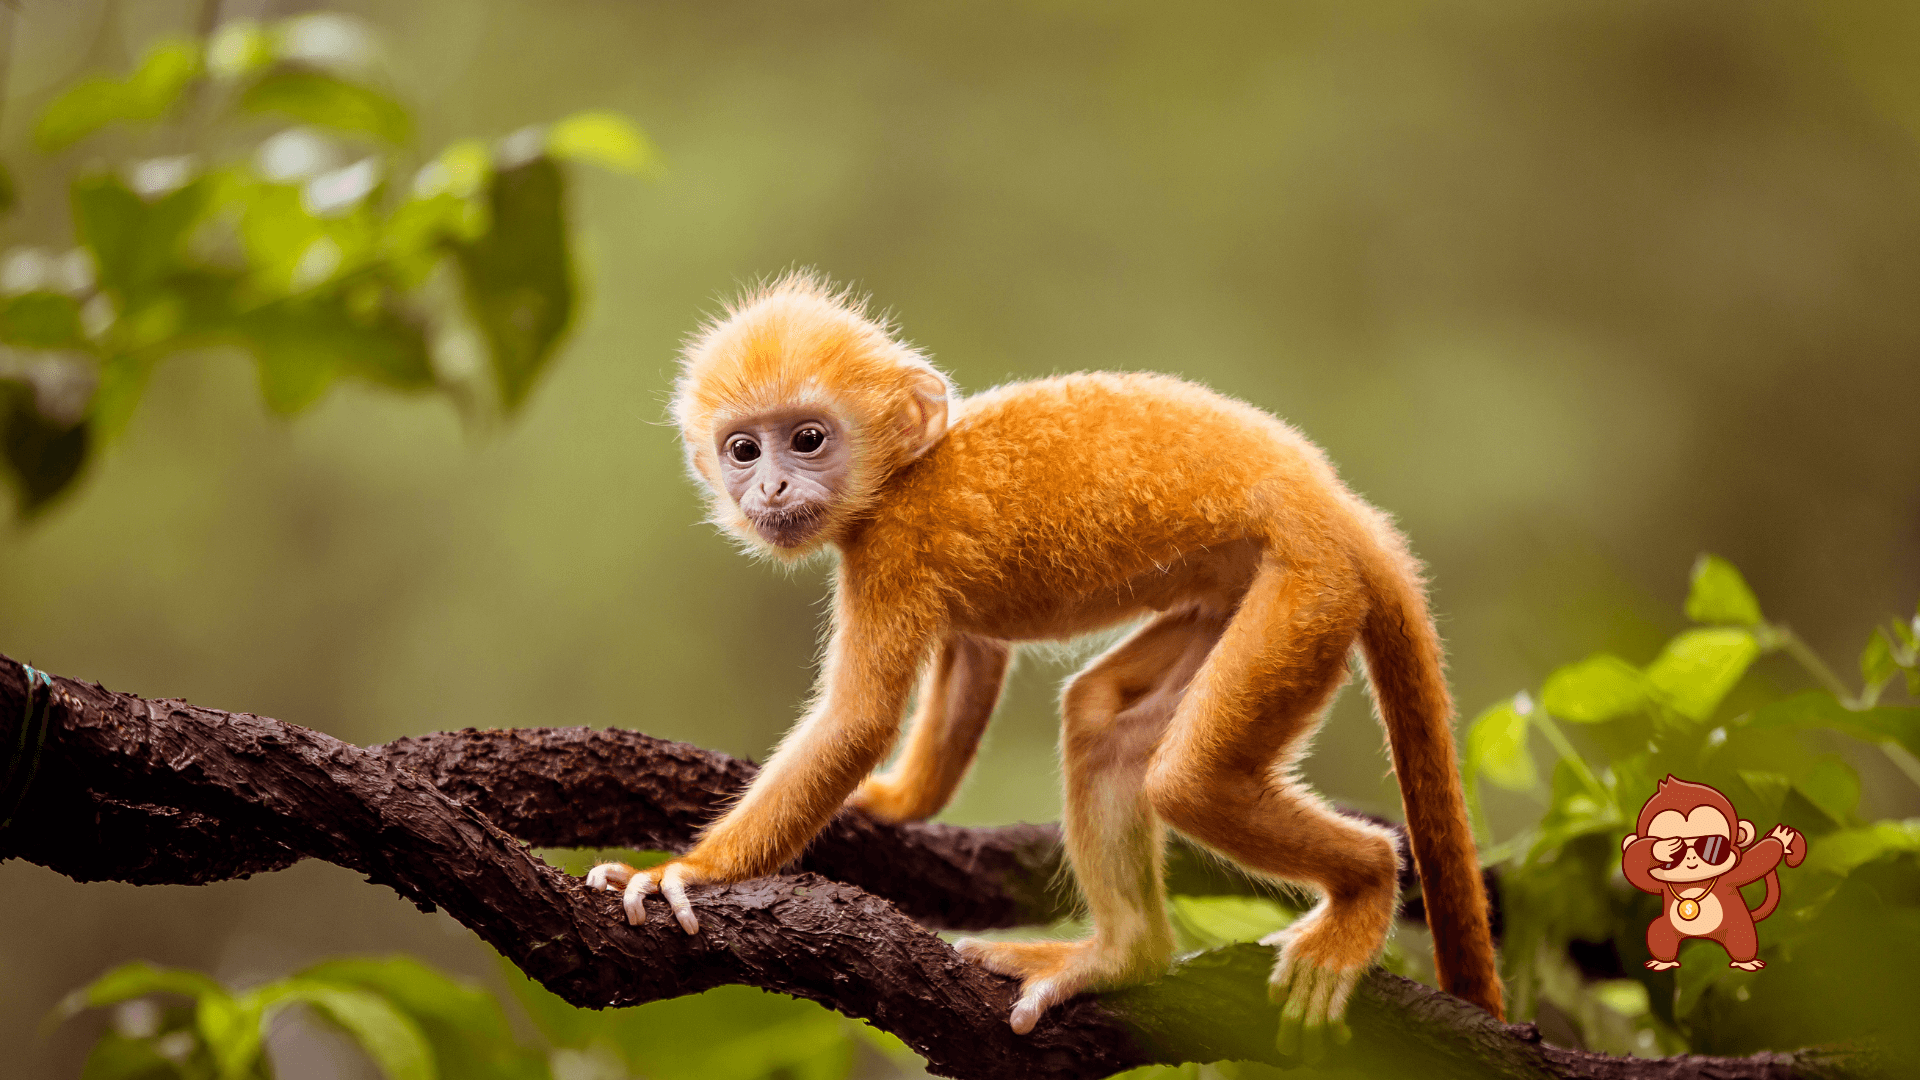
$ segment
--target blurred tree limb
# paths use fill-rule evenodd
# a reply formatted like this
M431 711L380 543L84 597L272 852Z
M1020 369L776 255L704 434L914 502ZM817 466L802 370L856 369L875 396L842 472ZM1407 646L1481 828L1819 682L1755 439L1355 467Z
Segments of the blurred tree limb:
M945 1076L1099 1077L1142 1064L1233 1059L1288 1063L1272 1050L1278 1012L1264 998L1270 950L1248 944L1192 955L1156 984L1073 1001L1022 1038L1005 1025L1013 984L965 962L918 922L977 928L1049 920L1061 910L1049 896L1056 834L1047 826L971 829L939 825L891 826L843 813L791 874L697 890L703 933L685 936L658 905L648 927L627 927L613 894L597 893L530 854L525 843L683 848L716 805L752 777L754 767L729 757L629 732L547 729L436 734L366 749L278 720L126 695L66 678L38 685L11 659L0 667L0 796L14 813L0 840L0 857L21 857L82 881L197 884L279 868L311 856L355 870L428 910L441 907L560 997L584 1007L630 1006L737 982L815 1000L896 1034ZM1532 1024L1507 1025L1431 987L1375 971L1355 994L1349 1018L1357 1036L1333 1065L1365 1072L1430 1076L1791 1078L1870 1075L1873 1063L1857 1052L1815 1050L1737 1058L1620 1059L1545 1045Z

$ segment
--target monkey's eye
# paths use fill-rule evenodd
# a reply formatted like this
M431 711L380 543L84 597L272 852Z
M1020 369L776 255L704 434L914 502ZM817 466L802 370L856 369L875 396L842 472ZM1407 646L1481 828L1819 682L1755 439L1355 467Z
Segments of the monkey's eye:
M727 452L730 458L736 462L742 464L749 463L757 459L761 453L760 447L752 439L740 438L728 443Z
M793 435L791 446L796 452L807 454L811 453L819 449L826 439L826 433L818 427L810 426L801 429Z

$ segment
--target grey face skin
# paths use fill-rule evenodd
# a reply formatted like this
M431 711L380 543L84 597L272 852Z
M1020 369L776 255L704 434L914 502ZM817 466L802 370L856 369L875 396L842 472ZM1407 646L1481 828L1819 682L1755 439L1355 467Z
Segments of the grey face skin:
M811 540L826 523L828 512L843 490L851 464L851 446L844 427L831 416L814 409L775 410L726 425L716 439L722 477L730 495L764 540L783 548L798 548Z

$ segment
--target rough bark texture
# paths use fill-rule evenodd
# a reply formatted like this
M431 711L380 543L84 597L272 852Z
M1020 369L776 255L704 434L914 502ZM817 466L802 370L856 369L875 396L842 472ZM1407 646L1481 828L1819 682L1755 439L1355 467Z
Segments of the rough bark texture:
M525 844L683 849L720 801L752 777L750 764L629 732L571 729L448 733L367 749L272 719L134 697L63 678L32 693L20 665L0 657L0 817L13 816L0 835L0 857L22 857L77 879L194 884L280 868L309 856L357 870L425 908L441 907L565 1000L587 1007L628 1006L737 982L812 999L893 1032L926 1057L934 1072L955 1077L1101 1077L1137 1064L1230 1058L1273 1061L1277 1013L1264 997L1271 950L1239 945L1189 957L1156 984L1070 1002L1022 1038L1005 1024L1015 986L964 962L922 924L984 928L1052 920L1064 906L1047 884L1058 862L1052 826L971 829L934 825L891 826L843 813L789 875L691 890L703 922L699 936L682 934L657 904L646 927L626 926L614 895L596 892L532 856ZM1635 1078L1841 1077L1871 1072L1860 1058L1814 1051L1743 1058L1618 1059L1543 1045L1531 1025L1505 1025L1450 995L1377 971L1364 981L1349 1010L1355 1037L1338 1062L1377 1075ZM1228 892L1248 886L1196 859L1181 870Z

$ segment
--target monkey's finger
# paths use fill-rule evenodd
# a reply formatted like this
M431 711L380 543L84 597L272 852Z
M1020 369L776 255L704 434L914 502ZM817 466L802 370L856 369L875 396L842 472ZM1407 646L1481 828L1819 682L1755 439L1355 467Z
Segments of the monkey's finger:
M1307 1005L1307 988L1311 977L1309 972L1303 970L1294 975L1284 1004L1281 1009L1280 1022L1275 1045L1280 1054L1290 1057L1300 1056L1302 1045L1302 1035Z
M1335 979L1333 992L1328 1004L1327 1011L1335 1045L1344 1045L1352 1040L1352 1031L1344 1019L1345 1010L1362 973L1362 969L1355 969L1337 974Z
M1270 978L1268 992L1270 1002L1276 1005L1284 1006L1291 996L1294 985L1302 973L1304 966L1294 958L1283 955Z
M631 879L635 871L625 864L616 862L596 864L586 876L586 884L591 890L611 890L623 888Z
M1010 1026L1016 1034L1024 1035L1031 1032L1042 1015L1066 996L1065 987L1052 980L1041 980L1026 985L1022 996L1013 1009L1010 1016Z
M1307 993L1307 1005L1303 1021L1301 1055L1307 1064L1316 1064L1323 1060L1329 1047L1329 1004L1337 988L1339 973L1324 969L1315 970L1312 984Z
M662 876L660 890L667 900L681 927L688 934L696 934L700 926L685 892L686 871L676 863L668 867Z
M657 890L658 886L650 874L636 873L631 877L626 886L623 897L623 907L630 925L643 925L646 920L644 905L644 898Z

